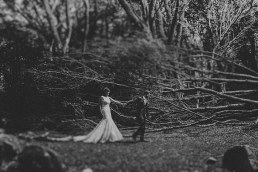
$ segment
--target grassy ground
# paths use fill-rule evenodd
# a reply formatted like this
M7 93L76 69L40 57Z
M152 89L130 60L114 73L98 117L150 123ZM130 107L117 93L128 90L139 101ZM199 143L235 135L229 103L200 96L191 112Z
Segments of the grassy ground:
M140 171L151 172L167 171L184 172L189 171L193 172L210 171L205 164L206 160L211 156L216 158L220 161L212 168L217 172L221 171L220 166L222 156L225 150L235 145L249 145L256 148L258 141L258 132L254 130L248 132L244 132L241 127L223 126L213 126L215 127L201 128L197 128L193 127L184 129L175 130L168 134L160 133L150 133L146 134L146 139L150 142L132 142L130 137L126 137L124 142L117 143L95 144L91 144L68 142L34 142L31 144L39 144L53 149L60 154L63 161L66 164L68 172L80 172L87 167L92 169L95 172L101 171L108 172L136 172ZM132 131L124 131L123 134L131 134Z

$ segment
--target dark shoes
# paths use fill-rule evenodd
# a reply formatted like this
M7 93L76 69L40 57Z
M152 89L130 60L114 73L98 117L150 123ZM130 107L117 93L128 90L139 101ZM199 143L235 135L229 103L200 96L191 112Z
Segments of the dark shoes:
M137 142L136 141L137 135L135 134L133 134L132 137L133 141ZM140 142L149 142L145 140L144 141L144 137L141 137L140 140Z
M141 137L140 142L149 142L147 141L142 138Z

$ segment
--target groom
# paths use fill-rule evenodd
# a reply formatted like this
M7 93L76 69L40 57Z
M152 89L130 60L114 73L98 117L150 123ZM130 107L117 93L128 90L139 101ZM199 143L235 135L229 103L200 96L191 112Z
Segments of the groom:
M149 118L148 103L149 95L150 95L149 91L146 90L144 93L144 95L142 96L137 97L135 100L128 101L126 104L127 105L132 103L135 104L136 108L136 119L139 124L139 128L136 131L132 136L133 140L136 141L137 136L140 135L140 141L145 141L144 138L145 129L146 117Z

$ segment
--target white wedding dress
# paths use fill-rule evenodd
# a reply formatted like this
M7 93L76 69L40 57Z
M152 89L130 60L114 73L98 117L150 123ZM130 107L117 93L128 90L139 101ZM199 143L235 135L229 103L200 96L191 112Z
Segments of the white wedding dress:
M77 136L73 137L73 140L76 141L81 141L87 143L98 143L113 142L122 140L123 138L122 134L121 134L113 120L111 114L110 106L111 100L111 98L103 96L101 96L101 103L102 105L100 109L101 113L103 116L103 118L93 130L87 135Z

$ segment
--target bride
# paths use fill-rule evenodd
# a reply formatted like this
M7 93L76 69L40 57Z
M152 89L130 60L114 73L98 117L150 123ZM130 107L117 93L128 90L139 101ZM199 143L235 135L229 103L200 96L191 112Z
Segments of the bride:
M74 142L75 141L81 141L87 143L98 143L113 142L122 140L123 138L122 134L121 134L113 120L111 115L110 104L111 103L115 103L119 104L123 106L124 104L120 102L109 97L110 90L106 87L103 91L103 96L100 97L99 105L100 107L100 111L103 116L102 120L101 120L95 128L87 135L77 136L73 137Z

